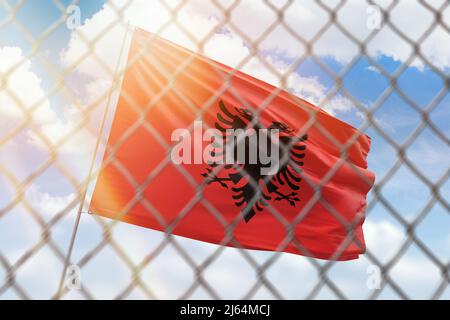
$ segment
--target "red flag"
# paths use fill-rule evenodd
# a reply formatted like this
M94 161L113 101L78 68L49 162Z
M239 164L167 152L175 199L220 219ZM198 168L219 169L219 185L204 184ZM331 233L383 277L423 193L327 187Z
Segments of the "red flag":
M370 147L370 138L352 127L305 101L250 76L202 56L141 30L136 30L133 36L124 80L100 174L97 180L89 212L137 225L211 243L250 249L275 250L310 256L315 258L343 260L354 259L366 251L362 228L367 194L374 182L374 176L367 168L366 158ZM212 128L227 140L237 142L235 149L211 144L218 136L205 135ZM240 140L230 136L231 129L245 129L249 135ZM264 145L271 151L270 156L277 154L280 161L267 160L261 150ZM244 162L237 158L238 150L244 150ZM251 150L258 153L251 161ZM221 150L226 161L220 162Z

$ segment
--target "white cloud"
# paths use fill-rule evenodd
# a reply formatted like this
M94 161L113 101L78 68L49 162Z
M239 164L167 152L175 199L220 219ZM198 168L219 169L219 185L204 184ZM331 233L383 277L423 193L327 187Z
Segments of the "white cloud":
M49 220L54 217L59 213L69 207L70 203L74 201L76 196L75 193L70 193L66 195L62 196L56 196L49 193L50 192L43 191L41 187L33 183L27 190L25 196L29 202L32 208L33 208L43 217L47 220Z
M220 297L228 299L241 299L258 279L255 270L237 249L225 248L217 258L203 271L203 277ZM179 298L195 280L192 267L186 263L178 251L171 244L155 257L142 272L141 279L160 298ZM308 295L320 279L317 270L305 257L289 254L282 254L265 273L271 283L283 297L291 299L302 299ZM83 277L96 298L112 298L126 286L127 281L131 280L128 267L110 250L99 252L99 257L82 270ZM424 256L406 253L398 262L389 274L412 298L426 298L439 281L439 274L432 262ZM162 233L126 224L118 224L113 231L113 238L134 264L138 264L159 246L164 237ZM367 288L367 269L372 263L364 255L358 260L335 263L328 273L329 277L348 298L364 299L374 292ZM369 220L364 225L367 249L385 264L397 251L405 239L405 235L402 229L386 220L375 221ZM200 265L220 247L198 241L175 237L178 246L186 252L196 264ZM272 257L273 253L251 250L246 252L261 265ZM81 257L95 247L96 242L84 241L77 246L77 256ZM86 225L93 217L86 217L82 221L80 239L92 239ZM111 267L101 278L97 277L99 265L98 261ZM334 298L333 294L326 290L319 292L318 298ZM212 298L202 289L194 293L193 297ZM254 297L273 298L270 293L263 289ZM113 283L109 280L114 278L114 274L121 274L121 280ZM316 261L323 265L325 261Z
M377 73L381 73L379 69L374 66L370 65L372 66L367 67L367 70Z
M20 180L37 168L37 159L42 159L43 155L42 148L37 148L28 142L33 140L43 146L43 141L36 137L36 132L42 131L48 126L52 126L61 122L56 112L51 108L50 101L48 100L40 78L36 73L32 71L32 65L30 60L24 57L21 49L17 47L0 47L0 72L3 85L0 89L0 134L2 138L13 130L25 123L28 114L30 118L24 129L13 136L2 147L0 151L1 156L0 161L11 173L16 179ZM33 157L27 158L31 153Z
M317 274L306 258L284 254L271 268L269 278L286 297L303 298L318 279ZM121 41L125 33L125 27L117 25L103 34L103 29L118 18L110 8L106 6L77 30L91 40L96 39L94 49L96 53L112 71L118 58ZM245 290L235 291L241 275L234 270L244 270L246 277L252 278L253 272L235 249L226 249L227 254L208 269L205 276L214 284L214 288L227 298L240 298ZM249 44L234 30L228 26L216 33L206 42L202 54L235 68L250 54ZM364 225L367 248L383 262L388 261L397 251L405 239L405 233L398 227L387 221L376 222L369 220ZM280 73L284 74L290 69L287 60L301 56L303 48L282 29L277 28L261 45L261 49L269 53L263 58ZM191 5L186 6L179 15L178 21L189 28L189 33L200 39L215 27L221 18L221 12L205 1L193 1ZM328 16L311 2L294 2L286 14L287 22L307 39L312 38L317 30L326 23ZM242 1L232 15L232 21L253 40L272 22L273 14L263 5ZM133 1L124 14L124 20L142 28L154 32L170 18L158 2ZM313 47L316 53L345 63L351 60L358 52L354 45L335 28L326 32ZM366 269L369 264L367 258L356 261L335 264L347 275L341 287L347 296L363 298L370 293L366 287ZM316 78L302 76L294 71L288 78L288 86L291 91L315 104L320 104L328 89ZM370 33L366 26L366 6L355 1L350 1L339 15L339 19L361 40ZM382 31L370 47L371 53L376 56L384 55L403 62L408 57L408 51L390 31ZM413 279L420 276L420 265L427 272L429 264L419 257L401 259L394 276L406 279L414 291L419 292L424 283ZM149 250L145 243L149 243L148 239L140 241L136 233L132 237L124 235L141 229L128 225L125 232L116 234L116 239L127 253L135 260L148 254ZM176 286L170 281L156 281L158 290L163 297L176 297L179 293L179 287L185 287L193 281L189 266L177 264L178 268L184 275L176 278ZM240 67L242 71L275 85L280 86L278 77L267 68L257 58L253 58ZM77 58L88 52L79 35L73 33L67 49L61 53L62 66L66 67L76 62ZM96 81L111 77L89 53L81 64L77 65L78 72ZM177 252L157 258L157 266L143 275L150 285L156 279L164 279L168 265L176 259ZM161 34L166 38L194 50L198 50L195 44L182 32L172 25ZM351 101L338 95L326 104L324 108L332 113L349 111L352 107ZM199 252L210 252L216 247L208 244L180 239L185 249L193 255ZM252 256L260 256L263 262L271 253L259 253L251 251ZM422 24L420 16L418 26L409 30L417 35ZM295 281L287 281L287 273L296 274ZM358 278L348 277L357 270L362 276ZM442 56L444 50L433 50L434 55ZM402 277L402 269L410 270ZM113 1L120 7L123 1ZM149 234L157 234L151 230L144 230ZM411 11L414 5L409 5L407 9ZM443 58L440 63L444 66L446 62ZM417 61L415 66L422 67ZM249 287L251 282L245 281ZM148 20L150 13L153 18Z
M326 25L330 18L329 14L313 1L296 1L285 11L284 18L287 24L304 39L309 40L313 38L322 27ZM403 34L414 41L418 40L434 21L434 15L417 1L400 1L390 13L391 22L401 30ZM239 6L232 12L232 22L252 39L259 35L276 20L275 14L262 2L241 1ZM314 53L323 57L331 57L340 62L347 63L359 54L359 50L356 44L333 25L324 32L314 44L313 49ZM368 53L375 58L383 55L401 62L408 60L413 48L392 29L382 25L380 32L368 45ZM367 10L368 5L365 1L350 0L338 11L337 19L358 41L362 41L372 32L367 26L367 22L371 17ZM424 56L441 69L450 67L450 35L440 26L431 31L421 46ZM262 44L262 49L282 52L293 58L300 56L303 52L301 45L287 34L286 30L282 28L276 28ZM442 0L428 1L431 6L437 9L442 4ZM446 10L442 17L448 24L450 20L450 10ZM415 67L423 68L424 64L419 59L413 62ZM377 1L385 9L387 1ZM275 3L282 3L282 1L275 1Z
M56 113L50 108L50 104L46 97L46 93L42 87L40 78L31 70L31 62L23 56L22 51L19 47L2 47L0 50L0 73L2 76L3 85L0 89L0 104L2 107L0 110L0 127L10 127L10 122L18 123L25 118L26 112L33 108L37 108L32 114L32 125L37 125L54 122L57 118Z
M61 54L62 65L67 67L75 63L79 73L90 77L90 81L82 84L82 89L86 96L81 102L84 106L99 97L110 87L109 74L92 56L79 37L74 32L67 48ZM285 254L269 269L269 278L286 297L302 298L318 279L317 274L306 258ZM111 70L117 61L124 28L117 25L103 35L103 28L116 19L116 15L107 6L85 22L79 30L91 41L100 35L93 48L99 57ZM82 270L86 283L93 283L94 295L99 298L108 297L124 288L118 286L127 284L129 274L123 263L110 250L92 266ZM190 267L179 262L178 252L155 257L157 265L144 275L145 280L165 297L174 297L173 289L190 284L194 280ZM207 270L207 279L214 283L214 289L226 297L237 298L235 288L240 285L243 275L235 270L245 270L245 276L257 276L236 250L227 248L227 254ZM364 227L368 249L384 262L393 256L405 239L405 231L387 221L375 221L367 220ZM231 29L224 33L216 34L205 44L204 53L212 58L233 66L238 65L250 52L244 40ZM43 99L38 110L33 114L33 123L56 143L81 117L72 106L67 106L61 117L53 111L48 100ZM393 272L393 276L409 286L411 291L420 293L424 287L433 283L437 278L425 256L402 257ZM28 108L45 96L39 77L31 71L31 61L27 61L9 77L7 87L19 97L19 103ZM313 2L294 2L286 15L289 24L308 39L329 19ZM262 49L272 51L265 59L281 73L287 72L289 64L278 56L296 57L302 53L300 46L282 30L278 28L262 44ZM243 1L232 16L234 23L246 23L239 27L253 37L259 34L270 24L274 15L260 4ZM157 2L134 1L123 19L153 32L170 17ZM58 264L49 252L43 252L42 257L35 259L25 266L19 281L39 294L53 293L56 282L44 292L39 291L43 281L49 279L40 274L42 265L56 275L52 280L59 279ZM126 232L114 234L115 238L136 263L148 254L150 246L154 246L160 234L150 230L143 230L145 234L155 236L151 239L136 234L139 228L122 224ZM220 13L205 2L195 1L196 11L187 8L178 19L184 24L189 24L190 32L196 36L204 35L217 24ZM349 61L356 52L350 41L337 37L338 30L333 29L324 35L315 48L316 52L343 62ZM293 92L316 104L320 104L328 89L316 78L305 77L293 72L287 82ZM26 195L29 201L43 213L56 213L73 199L74 195L56 196L35 186L29 189ZM408 48L399 44L392 32L383 31L371 45L371 52L376 55L385 55L403 62L408 56ZM355 270L365 274L368 263L363 258L357 261L337 263L349 277L343 287L347 296L364 298L365 278L352 278ZM438 32L423 44L424 54L432 59L439 67L447 67L450 63L450 52L444 35ZM338 18L361 38L369 32L360 26L365 24L365 6L350 0ZM426 13L422 15L415 12L417 4L402 2L405 11L416 18L397 20L406 25L407 33L416 38L426 24ZM0 113L5 124L21 121L23 115L17 108L17 103L2 90L0 94L0 105L9 107L0 109ZM242 67L243 71L279 86L278 78L262 65L260 61L253 59ZM0 72L4 72L16 63L24 58L19 48L1 48L0 53ZM207 244L188 240L180 240L188 252L194 256L200 252L206 257L218 247ZM162 35L191 49L196 49L195 45L181 32L175 28L169 28ZM331 112L347 112L351 107L351 103L339 95L325 106ZM251 252L255 259L263 261L272 253ZM74 148L84 145L88 139L84 136L73 143ZM92 242L93 234L86 233L82 241ZM182 274L167 282L164 280L181 270ZM78 65L77 60L87 53L87 59ZM108 272L98 278L99 267ZM120 275L120 284L114 281L114 274ZM80 156L74 161L83 162ZM246 285L252 285L246 277ZM415 66L422 67L419 61ZM30 135L31 141L37 141Z
M384 262L391 258L395 254L406 239L405 233L398 227L386 220L379 221L375 222L376 221L367 220L364 225L364 232L368 250L369 250L379 259Z
M20 47L2 47L0 51L0 73L6 75L2 78L4 82L4 87L0 88L0 128L0 133L4 134L21 125L25 120L27 115L31 116L30 123L26 125L25 130L27 141L20 141L21 145L26 144L28 149L37 147L47 153L47 146L37 133L40 133L53 144L57 143L69 133L82 120L80 111L73 105L67 105L60 108L60 115L53 109L44 89L40 77L32 69L31 61L25 58ZM63 144L58 150L60 154L66 154L81 153L85 151L85 142L91 138L88 131L84 130L68 143ZM16 136L9 142L13 145L20 139ZM99 85L94 88L97 95L102 91Z
M124 39L126 28L125 24L117 24L118 18L110 4L105 6L75 32L73 32L67 48L61 54L61 64L66 67L76 64L79 73L89 76L93 79L110 79L118 59L122 43L119 39ZM240 67L240 70L274 85L281 86L278 76L271 71L258 59L254 57L242 66L241 63L252 54L245 39L228 27L224 27L220 33L214 33L205 44L202 53L213 59L233 67ZM158 2L139 1L134 1L124 10L122 23L128 20L131 24L156 33L169 19L167 12ZM217 17L220 12L203 3L194 1L183 8L179 15L178 19L183 26L189 26L188 32L200 40L221 22ZM302 77L295 71L290 73L287 82L287 86L290 91L314 104L322 104L328 90L317 78L309 77ZM191 41L182 30L172 24L161 33L162 36L181 45L198 52L197 44ZM289 71L289 65L285 60L278 57L285 49L276 47L267 47L277 54L260 56L279 73L283 75ZM352 109L352 103L344 97L337 95L324 103L325 109L331 113L348 111ZM83 38L94 43L91 53ZM123 1L112 1L116 7L122 7ZM154 13L155 19L148 19L148 12ZM100 65L98 57L102 60L107 68ZM78 59L85 57L80 63ZM252 33L252 27L247 31ZM123 70L123 64L119 70ZM264 45L261 49L266 49Z
M25 262L17 272L16 277L16 281L20 283L26 283L26 293L33 299L48 299L52 297L57 290L59 282L59 276L62 271L62 263L55 254L48 246L44 246L30 259Z
M85 123L82 116L81 111L78 111L75 106L70 105L65 107L65 114L64 119L59 119L55 121L43 124L39 127L39 132L45 135L53 145L57 145L60 141L64 140L65 141L62 145L58 146L58 152L60 156L73 156L74 154L83 155L89 150L90 142L95 140L95 135L86 129L86 127L90 122ZM35 132L29 132L29 141L30 145L47 151L47 145L39 138ZM81 130L78 126L82 126Z
M309 40L316 36L318 31L330 21L330 15L314 1L294 1L284 13L284 19L287 25L304 39ZM276 14L263 2L243 1L231 12L231 22L250 39L255 39L263 33L277 18ZM419 39L428 28L434 20L434 15L418 2L414 1L400 1L390 13L391 22L401 30L403 34L414 41ZM358 46L336 27L332 25L318 38L313 47L314 54L324 57L331 57L340 62L347 63L359 54ZM412 51L412 47L389 27L383 24L380 32L368 45L369 54L375 58L383 55L401 62L407 61ZM358 41L363 41L371 32L366 23L371 17L367 10L368 5L365 1L349 0L338 10L337 19ZM440 26L431 31L421 45L422 54L440 69L450 67L450 35ZM303 45L289 35L285 28L277 26L260 45L261 50L272 50L296 59L304 53ZM203 16L215 15L222 17L215 7L202 1L194 0L193 4ZM442 0L434 0L426 2L436 9L442 4ZM450 19L450 10L446 10L443 14L443 20L449 23ZM390 1L377 1L381 8L386 8ZM413 65L423 69L423 61L415 60ZM273 1L280 8L285 1Z

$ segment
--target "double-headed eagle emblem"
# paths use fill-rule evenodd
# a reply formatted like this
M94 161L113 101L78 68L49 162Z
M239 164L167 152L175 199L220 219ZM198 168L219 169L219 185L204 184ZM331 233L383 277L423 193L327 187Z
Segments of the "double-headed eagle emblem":
M268 175L262 175L262 169L273 166L273 163L265 164L259 159L252 162L248 161L251 150L257 150L260 146L259 142L257 146L251 145L255 140L244 138L234 144L235 151L244 148L246 155L246 161L240 164L237 158L237 152L233 152L234 164L227 163L218 168L221 164L213 162L206 167L207 172L202 174L208 184L216 183L226 189L231 190L235 204L240 208L246 222L248 222L267 205L267 201L286 201L294 208L299 200L298 194L302 180L300 176L305 156L307 134L299 137L294 135L294 130L284 123L273 120L267 129L269 133L276 130L278 134L275 140L271 134L262 135L260 129L264 129L255 113L248 109L236 108L231 112L221 100L219 104L220 110L217 114L217 119L215 126L221 133L225 142L237 137L227 134L232 130L245 130L252 129L257 136L256 142L262 139L267 139L267 144L271 144L278 148L279 161L275 171ZM219 149L214 149L212 156L226 153L226 143ZM282 192L286 186L290 192ZM217 170L221 176L217 176Z

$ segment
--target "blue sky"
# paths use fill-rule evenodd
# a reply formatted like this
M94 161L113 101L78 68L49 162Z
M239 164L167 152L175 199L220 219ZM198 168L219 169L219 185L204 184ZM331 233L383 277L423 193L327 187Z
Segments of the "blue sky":
M450 96L448 92L429 116L430 120L442 133L447 141L442 141L429 127L425 128L406 152L407 157L430 182L435 182L450 169L450 124ZM431 196L429 188L409 169L404 164L381 190L383 197L408 221L414 219L427 203ZM402 145L422 121L421 114L416 111L397 93L393 93L374 114L375 119L383 131L398 144ZM367 108L371 108L380 96L391 85L385 76L373 70L367 59L360 58L343 78L344 89ZM435 71L426 67L408 67L397 80L400 89L424 110L444 87L444 81ZM443 206L437 203L429 210L429 214L416 230L416 235L440 258L448 263L450 256L450 214ZM21 23L33 37L37 37L60 18L61 13L50 0L27 1L16 14L16 21ZM20 220L8 219L14 214L21 215L24 208L16 208L0 221L0 252L12 252L16 255L38 237L39 232L33 231L25 237L15 231L27 224L26 215ZM369 158L369 167L380 181L398 159L396 151L376 130L370 128L366 131L372 138L372 148ZM63 24L48 36L38 49L38 53L46 57L57 69L62 70L61 53L67 48L71 38L71 31ZM73 188L56 168L51 168L35 180L41 191L62 201L74 192ZM334 80L312 59L307 59L295 70L300 77L314 79L328 90L334 86ZM13 25L8 24L0 29L0 47L19 47L25 57L33 48ZM88 216L83 219L77 244L81 249L75 252L75 259L101 238L99 227L86 220L93 218ZM26 148L16 150L21 156L19 161L23 172L13 171L23 178L49 156ZM378 223L387 222L405 234L404 230L381 203L377 203L368 214L368 220ZM40 61L33 55L29 69L40 78L42 89L47 92L54 85L55 81ZM403 63L402 59L389 54L389 48L373 57L389 73L395 72ZM81 8L82 24L103 10L104 1L81 0L78 4ZM52 236L64 252L74 215L67 215L59 225L61 229ZM359 128L366 120L354 107L347 110L335 110L335 116ZM339 73L349 62L340 57L324 54L318 58L332 70ZM150 242L156 241L162 236L155 232L121 225L117 233L134 232ZM331 272L335 279L343 283L351 277L352 263L343 263ZM48 100L52 109L60 116L63 112L60 106L69 103L60 91ZM80 72L69 77L68 86L71 90L77 90L74 95L84 95L86 88L78 88L70 81L90 79L90 74ZM14 193L3 178L0 182L0 192L5 195L0 198L0 207L11 201ZM295 60L295 54L280 54L278 50L264 49L265 53L288 65ZM418 266L429 261L413 246L405 254L405 260L416 261ZM180 240L197 255L212 249L188 240ZM75 157L77 168L87 168L89 152ZM450 182L446 181L438 191L448 204L450 197ZM4 156L11 149L0 146L0 163L8 168L10 159ZM404 283L404 287L420 296L421 285ZM37 291L39 286L30 279L26 279L24 284ZM4 6L0 6L0 23L7 17L7 11ZM162 276L162 284L172 289L177 286ZM444 65L441 69L448 81L449 67ZM363 283L365 270L360 267L359 272ZM104 263L115 261L112 254ZM87 278L97 276L88 272ZM16 142L23 141L24 137L18 137ZM18 1L7 1L11 6ZM65 6L71 1L60 1ZM398 247L399 243L393 243L392 247ZM374 199L372 193L368 199ZM107 272L104 281L108 281ZM120 268L115 272L120 274Z

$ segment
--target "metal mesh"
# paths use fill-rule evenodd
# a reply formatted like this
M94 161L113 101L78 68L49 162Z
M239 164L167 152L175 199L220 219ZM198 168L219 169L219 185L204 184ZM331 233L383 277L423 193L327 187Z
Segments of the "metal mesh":
M362 263L347 267L347 263L317 260L305 257L288 257L280 252L260 253L242 249L232 236L238 220L228 225L220 212L200 196L205 185L198 185L188 173L179 168L180 173L195 191L195 196L179 214L175 222L167 226L161 214L142 194L151 181L168 165L169 159L164 159L142 184L137 183L130 172L113 156L118 146L106 150L107 163L112 163L135 188L136 195L129 207L139 203L165 226L167 233L155 235L153 231L136 229L96 216L81 215L72 255L70 236L78 208L99 168L87 177L88 165L83 165L84 173L80 176L61 158L62 148L80 132L91 135L93 142L105 126L100 117L107 105L114 104L114 97L126 68L112 69L94 49L106 32L118 25L128 28L124 13L133 1L124 1L122 5L111 3L107 5L115 14L115 20L90 38L76 29L72 31L86 44L87 52L69 66L58 67L40 49L53 33L67 26L67 5L55 0L52 5L60 12L60 18L49 25L45 32L36 35L24 26L18 15L28 1L0 2L6 14L0 21L0 29L13 27L25 38L32 49L10 69L2 72L1 92L20 108L21 120L9 126L0 137L1 149L18 142L24 131L30 131L48 155L28 175L18 177L7 161L0 162L0 173L11 194L4 193L0 209L0 227L13 229L17 234L30 227L36 236L22 246L20 252L8 249L6 244L0 247L0 297L7 298L152 298L329 298L376 298L381 297L410 298L423 288L412 288L397 278L396 266L409 259L409 249L422 258L409 265L411 269L432 266L437 274L426 293L428 298L445 298L449 282L450 258L429 245L426 237L420 231L430 215L439 215L435 223L449 227L448 179L450 171L448 161L440 177L432 176L407 154L422 133L428 130L447 149L450 145L448 129L435 124L433 112L445 104L450 84L448 70L437 66L420 47L437 27L450 34L448 17L449 3L445 0L439 5L432 5L426 1L419 1L421 7L434 17L420 37L412 40L390 15L400 4L400 0L378 7L383 19L381 27L372 29L362 40L338 16L348 6L348 1L316 1L316 7L328 20L307 37L291 25L284 16L296 2L287 0L281 4L264 1L267 10L273 13L273 21L257 35L249 34L236 23L233 13L242 1L227 3L215 0L210 3L220 15L214 28L201 37L188 30L179 17L190 1L160 2L171 18L155 33L160 34L171 28L177 28L203 53L208 41L225 27L242 38L250 52L237 66L238 71L254 58L279 80L280 88L289 90L288 77L307 61L312 61L332 83L319 105L325 108L337 95L348 100L362 120L359 129L366 132L370 130L391 149L394 160L377 180L369 199L367 214L369 219L382 211L402 232L398 242L386 245L395 247L395 253L386 258L368 247ZM203 204L227 231L223 243L233 243L237 249L197 244L171 235L172 230L198 201ZM80 113L78 123L55 142L33 123L33 119L45 100L60 95ZM45 90L45 95L30 106L24 104L23 99L8 88L9 78L30 59L40 63L55 85ZM75 69L87 59L91 59L109 78L108 89L85 105L67 83ZM383 192L392 180L401 181L396 175L406 168L429 193L424 205L408 218L399 206L400 202ZM418 125L401 142L376 119L380 111L394 95L419 116ZM427 105L419 104L399 82L418 58L439 79L440 88ZM371 42L387 28L412 48L409 56L392 71L385 69L377 58L367 52ZM370 106L354 95L347 82L349 75L361 60L367 61L382 77L387 84ZM305 49L282 72L266 59L261 48L263 42L277 29ZM41 179L50 179L73 190L72 196L50 214L38 209L28 195L34 183ZM316 45L331 28L336 28L358 51L339 68L333 68L316 50ZM343 163L338 163L315 190L316 194L298 215L296 222L300 222L314 204L319 202L339 219L340 213L320 197L320 190ZM379 271L381 281L379 287L351 293L350 281L358 281L366 287L368 265ZM159 135L156 129L143 120L130 127L119 143L124 143L133 132L141 128L155 137L167 152L171 148ZM65 285L60 291L59 282L67 267L73 271L72 265L79 266L81 286L75 290ZM285 243L280 244L281 251L292 238L292 227L275 208L268 206L269 210L288 231ZM13 224L10 220L19 210L24 219ZM83 156L91 156L104 141L99 139L99 145L91 148ZM228 281L235 285L232 293L223 293ZM50 283L48 291L36 289L41 282ZM339 145L345 162L345 151L352 144L349 140L347 145ZM267 106L278 92L273 92L261 109ZM335 142L332 134L323 129L324 136ZM56 269L45 270L49 260L54 264ZM348 242L352 240L352 227L347 225L349 232ZM300 243L295 243L301 252L308 252ZM39 275L30 276L30 269L39 270ZM189 100L177 93L190 109ZM234 90L226 83L222 90ZM352 279L353 274L360 272L358 280ZM237 93L233 93L239 101L245 102ZM375 1L367 1L367 5L376 5ZM183 70L190 61L178 67ZM130 233L138 238L129 240ZM205 104L202 113L211 106ZM165 75L170 79L177 75ZM440 212L433 211L439 205ZM343 253L338 250L335 257ZM227 269L235 267L240 271Z

